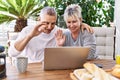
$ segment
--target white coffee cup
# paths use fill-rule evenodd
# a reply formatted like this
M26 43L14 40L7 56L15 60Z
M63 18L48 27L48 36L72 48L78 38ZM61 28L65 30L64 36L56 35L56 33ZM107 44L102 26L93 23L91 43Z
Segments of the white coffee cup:
M28 58L26 57L16 57L14 61L15 65L16 68L19 73L24 73L27 69L28 62Z

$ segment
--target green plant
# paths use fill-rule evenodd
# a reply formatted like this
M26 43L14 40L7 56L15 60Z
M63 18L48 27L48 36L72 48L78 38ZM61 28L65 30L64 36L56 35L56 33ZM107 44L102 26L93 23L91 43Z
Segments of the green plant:
M45 6L50 6L55 7L56 10L58 15L58 26L59 24L62 28L64 24L64 26L65 28L65 23L64 23L63 16L62 16L66 7L71 4L79 4L82 8L83 22L84 22L90 25L91 26L100 26L105 25L109 26L110 24L108 23L113 22L114 18L114 0L101 0L100 2L96 2L96 0L0 0L0 24L1 24L5 22L10 22L14 20L16 20L16 24L14 30L15 32L19 32L20 31L26 26L27 26L27 19L31 17L35 17L35 20L38 15L39 11Z
M0 24L5 23L3 22L7 22L7 23L12 21L15 20L16 20L16 24L14 30L16 32L18 32L22 30L22 27L23 29L26 25L27 27L27 19L31 17L31 16L35 17L39 11L40 11L43 6L42 3L40 5L40 2L44 2L40 0L0 0Z
M110 24L108 23L113 22L114 18L114 0L99 0L99 2L96 1L98 0L46 0L47 5L55 7L56 10L58 14L58 19L59 17L61 18L61 15L65 14L64 13L65 8L69 5L72 4L79 4L81 6L82 10L83 22L84 22L90 25L91 26L100 26L105 25L110 26ZM58 23L62 20L63 21L63 19L61 19L58 21ZM62 21L61 25L65 24Z
M104 0L106 1L102 0L100 2L96 2L96 0L90 0L86 2L84 2L84 5L82 2L78 4L81 5L83 11L82 12L83 18L85 23L87 23L92 26L100 26L105 25L110 26L109 22L110 23L112 20L113 22L114 13L113 15L114 11L114 1L112 0Z

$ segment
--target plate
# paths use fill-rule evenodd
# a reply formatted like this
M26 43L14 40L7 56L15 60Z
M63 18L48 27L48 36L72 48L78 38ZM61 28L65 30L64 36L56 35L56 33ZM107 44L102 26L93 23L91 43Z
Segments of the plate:
M76 71L75 69L73 73L77 78L79 80L91 80L93 78L93 74L92 76L86 69L76 69Z

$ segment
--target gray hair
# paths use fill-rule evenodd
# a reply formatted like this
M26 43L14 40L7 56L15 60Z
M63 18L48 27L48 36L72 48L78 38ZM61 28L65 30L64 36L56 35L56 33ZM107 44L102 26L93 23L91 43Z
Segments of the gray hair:
M45 8L41 9L39 16L41 16L45 14L52 16L56 16L57 18L57 14L54 8L47 6L48 7L43 7Z
M77 17L75 18L79 17L77 18L82 18L82 16L81 11L82 11L81 7L77 4L72 4L68 6L67 7L65 10L64 14L64 18L65 22L69 17Z

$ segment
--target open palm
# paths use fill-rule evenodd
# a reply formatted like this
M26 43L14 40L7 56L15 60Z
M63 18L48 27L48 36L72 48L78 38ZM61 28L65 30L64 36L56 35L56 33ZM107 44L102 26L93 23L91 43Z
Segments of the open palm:
M63 30L58 30L56 34L55 33L56 42L58 46L63 46L63 45L65 41L65 36L62 31Z

